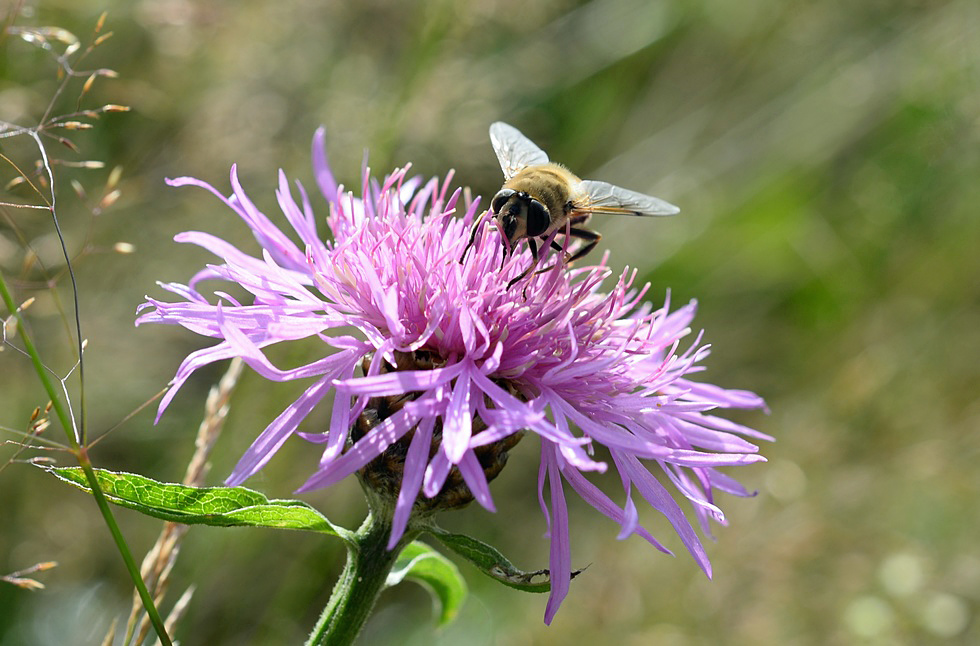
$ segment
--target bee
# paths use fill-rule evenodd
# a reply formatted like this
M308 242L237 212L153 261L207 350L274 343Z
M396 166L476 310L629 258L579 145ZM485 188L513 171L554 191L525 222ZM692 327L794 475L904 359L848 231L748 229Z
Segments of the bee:
M505 260L520 240L527 239L533 258L532 265L508 284L508 289L530 273L538 263L538 240L545 241L558 232L583 241L582 246L572 253L565 252L562 264L570 263L588 254L599 242L601 235L581 227L595 214L619 214L637 216L664 216L679 213L678 207L660 199L599 181L581 179L563 166L550 162L547 154L515 128L503 122L494 122L489 129L491 143L506 180L491 202L492 217L508 243ZM460 262L474 243L482 218L474 226ZM566 249L552 238L550 246L561 253Z

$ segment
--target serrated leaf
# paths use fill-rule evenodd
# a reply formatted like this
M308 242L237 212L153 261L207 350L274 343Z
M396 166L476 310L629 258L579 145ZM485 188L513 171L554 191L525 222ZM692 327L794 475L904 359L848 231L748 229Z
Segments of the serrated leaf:
M423 586L432 594L434 604L437 604L438 625L443 626L449 623L455 618L467 595L467 588L464 580L457 567L447 558L424 543L416 541L406 546L400 554L386 581L387 586L393 586L405 579L412 580Z
M497 549L474 538L465 535L452 533L431 526L428 530L441 542L457 554L467 560L485 574L503 584L522 591L534 593L550 592L550 575L547 569L528 572L518 569ZM579 573L575 572L572 577Z
M348 531L334 525L318 511L304 502L295 500L270 500L260 493L243 487L194 487L171 483L162 483L138 474L96 469L95 473L101 488L110 502L156 518L186 524L199 524L215 526L249 526L312 531L333 535L346 535ZM41 467L60 479L84 491L92 493L81 467Z

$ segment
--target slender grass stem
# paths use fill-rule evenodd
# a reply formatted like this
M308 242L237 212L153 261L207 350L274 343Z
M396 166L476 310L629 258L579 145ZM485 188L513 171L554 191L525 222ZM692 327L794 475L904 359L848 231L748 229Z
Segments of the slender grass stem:
M143 603L152 624L163 646L173 646L162 620L140 574L139 568L121 532L97 479L85 447L78 442L71 418L40 357L11 294L2 273L0 273L0 295L5 305L17 321L25 350L30 357L36 373L52 404L52 407L68 438L72 452L85 474L101 513Z

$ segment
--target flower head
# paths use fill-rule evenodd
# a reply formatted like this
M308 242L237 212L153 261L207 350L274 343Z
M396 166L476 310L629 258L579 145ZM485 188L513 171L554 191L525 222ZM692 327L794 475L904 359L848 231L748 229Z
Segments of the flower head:
M620 539L637 533L660 551L669 552L639 522L634 493L665 515L699 565L710 575L710 565L697 535L668 489L649 469L654 466L690 502L704 533L710 520L725 522L713 490L744 496L749 493L717 468L763 461L751 439L770 437L712 414L716 408L763 408L759 396L689 380L709 351L698 338L682 347L696 308L693 302L671 312L669 300L656 309L643 300L647 288L632 289L635 272L620 274L608 292L599 291L612 272L604 265L571 269L559 266L529 276L525 288L506 286L531 263L528 250L506 255L500 234L488 224L480 229L463 263L459 262L473 221L486 215L443 182L407 179L407 169L398 169L378 184L365 169L361 199L345 192L333 179L324 151L323 130L314 138L313 161L316 180L330 207L326 219L333 241L322 240L307 193L297 184L298 201L281 171L277 199L292 232L287 235L254 206L231 171L232 194L226 197L206 183L190 178L173 179L171 186L196 185L211 191L247 223L262 250L254 257L205 232L182 232L175 240L200 245L219 257L185 284L161 284L178 297L174 303L148 298L136 323L175 323L218 342L185 358L158 410L161 415L190 373L212 362L237 356L270 381L312 379L308 389L265 428L238 463L227 482L237 485L261 469L292 434L323 447L320 462L300 490L320 489L358 472L376 489L388 489L395 505L392 547L404 531L414 508L444 508L473 498L490 511L495 509L488 484L523 433L540 437L539 497L551 541L550 567L552 587L545 620L551 621L570 584L571 566L565 484L620 527ZM262 350L272 344L314 336L323 342L323 354L305 365L283 369L271 363ZM617 470L624 492L619 503L591 483L586 474L611 467ZM301 432L302 421L324 400L332 400L331 422L325 433ZM224 281L244 288L253 298L244 303L219 290L207 297L197 289L204 280ZM608 459L596 459L597 444L605 448Z

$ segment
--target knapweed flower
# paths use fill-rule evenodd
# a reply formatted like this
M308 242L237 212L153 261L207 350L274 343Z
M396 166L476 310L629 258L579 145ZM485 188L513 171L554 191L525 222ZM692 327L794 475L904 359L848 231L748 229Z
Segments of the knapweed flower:
M560 265L531 275L523 286L506 287L532 261L526 248L506 256L500 233L487 222L461 263L472 222L486 215L443 182L406 179L407 169L398 169L378 184L364 171L361 199L338 187L327 163L322 129L314 137L313 164L317 185L330 206L325 219L333 240L323 241L307 193L280 174L277 201L292 231L287 235L250 201L232 169L230 197L197 179L177 178L170 185L194 185L208 189L248 224L262 252L252 256L205 232L184 232L175 239L204 247L221 259L198 273L186 284L160 285L178 297L175 303L148 298L136 323L174 323L219 342L185 358L158 410L161 414L193 371L216 361L238 356L269 381L312 379L311 385L257 436L226 482L238 485L261 469L291 435L323 446L319 463L300 491L322 488L356 473L395 503L391 546L395 546L413 515L475 499L488 510L495 509L488 485L522 434L537 434L541 453L537 493L550 537L551 594L544 619L550 622L570 587L571 563L565 484L620 527L620 539L637 533L660 551L670 552L639 523L635 493L666 517L701 568L710 575L710 565L697 535L670 491L650 470L661 472L674 491L690 501L703 533L711 520L725 522L713 491L745 496L749 492L717 468L763 461L748 438L770 439L763 434L715 415L716 409L764 407L758 395L689 380L709 351L698 338L681 348L696 309L693 302L671 312L669 300L656 310L642 299L648 288L632 289L635 272L621 274L607 293L600 288L612 272L604 265L569 269ZM305 365L280 369L264 355L264 347L313 336L322 341L323 353ZM588 480L589 472L601 472L615 468L624 491L617 502ZM301 432L303 420L326 400L332 400L330 427L324 432ZM242 288L252 296L244 303L224 291L200 292L201 282L217 280Z

